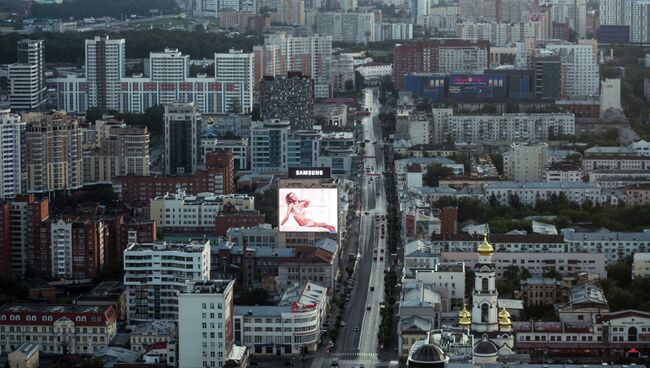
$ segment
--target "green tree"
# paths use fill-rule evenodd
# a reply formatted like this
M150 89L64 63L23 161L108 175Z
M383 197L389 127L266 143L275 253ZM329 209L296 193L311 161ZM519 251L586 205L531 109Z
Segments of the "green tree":
M495 153L490 155L491 160L497 171L499 175L503 175L503 158L502 154L498 153Z
M438 164L428 165L426 172L423 176L423 182L425 186L434 187L439 187L439 180L450 176L453 174L453 170L451 168Z

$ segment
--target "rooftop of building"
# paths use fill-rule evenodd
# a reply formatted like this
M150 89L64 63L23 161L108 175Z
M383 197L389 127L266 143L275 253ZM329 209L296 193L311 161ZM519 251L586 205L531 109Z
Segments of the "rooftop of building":
M124 252L144 252L167 251L171 251L191 253L202 253L207 246L208 250L210 246L210 240L190 240L183 243L173 243L165 241L157 241L153 243L134 243L127 248Z
M561 230L562 237L568 241L650 241L650 229L646 229L641 232L613 232L606 228L602 228L594 232L583 232L577 231L571 228L566 228Z
M503 243L564 243L564 237L561 235L533 234L489 234L489 242L494 244ZM483 234L476 234L458 233L456 234L448 234L444 235L440 234L433 234L430 238L434 241L458 241L475 242L477 245L483 241Z
M107 306L96 306L74 305L62 305L40 304L14 304L8 303L0 306L0 313L4 312L9 313L62 313L60 314L69 313L103 313L108 309L113 307Z
M221 294L227 291L228 288L234 287L234 280L203 280L199 281L195 281L185 292L184 290L183 293L199 294Z
M455 145L451 144L418 144L410 147L409 148L410 151L454 151L456 150Z
M34 342L26 341L28 342L23 342L15 351L19 352L23 354L28 357L32 356L34 354L38 353L39 349L39 344Z
M521 281L521 285L524 286L524 285L531 286L554 286L558 284L559 283L555 279L549 278L532 277Z
M163 335L172 337L176 337L176 330L177 326L175 321L167 320L155 320L153 321L139 324L134 327L132 331L131 335L153 335L151 336Z
M581 167L575 164L576 163L566 162L555 162L551 164L546 168L550 171L581 171Z
M157 201L160 200L183 200L185 204L200 204L212 202L218 203L222 203L229 199L253 199L254 197L247 194L224 194L220 195L206 192L193 195L187 194L184 190L179 190L175 193L168 193L164 195L155 197L153 200Z
M124 290L124 284L120 281L106 281L102 282L89 292L83 296L96 297L103 297L121 294Z
M281 306L288 305L292 305L295 303L300 306L310 306L324 303L327 296L327 288L311 282L306 282L299 285L294 286L287 289L281 299L278 305Z
M486 184L486 189L493 189L497 190L502 189L518 189L541 190L579 189L599 189L600 187L597 183L585 182L530 182L524 183L508 181L504 181L502 182L494 182Z
M239 315L244 316L248 315L258 317L278 317L285 313L291 313L291 305L275 306L242 306L234 305L234 315L239 316Z
M594 304L607 305L607 300L602 289L598 286L593 284L582 284L574 287L570 289L569 296L569 303L574 306L582 304Z

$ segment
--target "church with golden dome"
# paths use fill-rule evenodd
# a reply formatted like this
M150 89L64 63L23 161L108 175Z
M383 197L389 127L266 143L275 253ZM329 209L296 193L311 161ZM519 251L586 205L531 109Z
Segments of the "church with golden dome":
M498 307L498 292L496 288L496 266L492 259L494 249L485 235L483 242L476 248L479 254L478 261L474 267L475 277L474 288L472 292L471 311L467 309L467 304L459 313L459 327L466 329L469 335L473 336L474 345L472 351L474 364L487 364L496 363L500 356L514 354L514 337L509 312L504 308L499 312Z

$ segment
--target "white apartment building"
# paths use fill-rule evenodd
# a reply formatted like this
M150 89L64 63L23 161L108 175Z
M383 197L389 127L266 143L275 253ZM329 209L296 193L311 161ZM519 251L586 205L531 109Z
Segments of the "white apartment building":
M375 36L375 42L393 40L408 40L413 39L413 24L409 23L395 23L382 22L376 23Z
M171 243L163 242L131 244L124 252L124 282L127 298L127 321L132 325L143 322L162 319L171 320L178 320L178 291L184 289L187 281L207 280L210 275L210 240L203 241L191 241L187 243Z
M286 290L278 306L234 306L234 341L238 344L247 346L253 354L280 355L295 355L300 353L304 347L311 352L316 351L318 344L322 323L326 317L328 306L327 288L310 282Z
M583 180L583 172L581 168L577 166L571 165L553 164L546 168L544 181L549 182L579 182Z
M241 246L245 244L249 247L275 247L279 239L279 234L278 230L273 228L271 224L260 224L253 227L229 228L226 234L226 238L231 242Z
M434 119L434 136L437 143L443 143L447 141L470 143L487 142L535 142L548 141L550 132L556 135L573 135L575 131L575 119L574 114L560 113L540 114L514 114L492 115L456 116L445 114Z
M599 68L597 58L597 44L592 40L581 40L579 44L574 44L546 45L546 49L558 53L560 57L562 65L566 72L563 79L564 89L567 97L574 97L599 96Z
M605 113L605 111L611 109L615 111L622 111L621 100L621 79L613 79L607 78L600 82L601 87L600 92L600 107L601 115Z
M354 62L355 62L353 54L342 53L332 56L332 71L333 87L335 91L343 91L347 90L347 87L354 87L355 79Z
M442 298L442 310L446 313L457 308L461 308L464 300L465 290L465 265L461 262L456 263L438 263L435 268L427 270L415 270L414 277L416 281L420 281L431 286L433 290L439 293Z
M625 4L628 2L625 0L601 0L599 4L599 20L601 25L625 25Z
M544 143L540 144L519 144L513 143L510 149L503 154L503 172L505 177L516 182L535 182L544 181L546 164L548 160L548 145Z
M46 90L44 79L44 46L42 40L20 40L17 45L18 51L18 56L17 63L8 66L9 98L9 104L11 108L16 111L35 109L42 107L45 100L44 94Z
M252 108L253 73L252 53L231 50L227 53L215 54L215 77L200 76L189 77L186 65L188 57L173 49L150 53L149 61L145 66L150 76L137 75L129 77L124 77L124 39L118 40L101 39L97 40L86 40L86 76L69 76L53 79L57 89L58 109L70 112L85 112L88 107L110 105L109 111L144 113L149 107L180 102L193 102L203 114L222 114L235 109L242 113L249 113ZM98 61L97 52L103 53ZM97 78L103 79L98 83Z
M568 250L572 252L603 253L610 264L614 264L628 256L632 256L638 252L641 253L650 252L650 229L646 229L640 232L613 232L606 229L596 232L578 232L573 229L563 229L561 231L565 241L569 244Z
M108 36L104 37L97 37L85 40L85 66L86 80L88 91L88 107L100 107L104 111L115 110L120 111L120 106L118 93L121 89L121 79L125 77L125 39L111 39ZM72 112L66 109L65 111Z
M650 20L650 1L646 0L632 0L624 2L624 25L630 25L630 42L639 43L646 43L650 41L650 30L648 27L648 23Z
M599 170L609 170L628 171L632 172L637 171L644 171L650 169L650 156L645 156L626 153L605 154L593 153L588 153L583 159L583 166L584 172L588 175L594 171Z
M188 282L185 289L179 292L178 299L179 367L223 367L231 352L234 338L233 329L234 312L233 307L233 298L234 280L205 280L207 281Z
M234 139L223 139L216 137L209 137L203 136L200 145L201 155L203 162L205 162L205 158L208 153L223 149L231 150L233 157L233 165L236 170L245 170L248 168L249 156L249 149L248 138Z
M150 219L156 222L157 226L168 229L172 229L194 231L214 229L216 216L223 210L225 206L232 206L238 211L254 211L254 197L244 194L238 194L216 195L212 193L201 193L197 195L187 195L183 190L179 190L175 193L171 193L152 199L150 203Z
M300 71L305 75L309 75L314 81L314 97L319 98L329 97L331 93L332 79L332 36L326 35L319 35L298 37L283 33L276 33L267 36L263 47L258 47L255 60L256 68L256 82L264 76L286 75L288 71ZM278 49L273 52L261 52L273 46ZM265 66L257 74L259 65Z
M331 36L333 41L363 44L375 41L375 18L374 13L350 13L328 12L319 12L316 17L317 27L317 34L325 36Z
M493 254L492 258L496 266L496 274L497 278L502 277L505 270L511 266L516 266L521 268L525 268L535 277L542 277L546 270L554 269L559 273L564 276L574 275L582 272L596 274L603 279L607 277L606 267L607 261L604 254L600 253L573 253L565 252L561 253L545 252L540 253L524 252L497 251ZM463 262L467 268L473 269L478 260L478 254L475 252L450 252L442 251L441 256L441 262Z
M417 269L435 269L435 268L439 262L440 254L440 248L432 245L430 241L415 240L404 245L404 267L412 276Z
M146 66L148 67L145 74L149 75L152 81L176 82L183 81L189 76L189 55L184 55L177 49L173 49L165 48L165 50L161 52L150 52L149 62Z
M537 200L550 200L553 195L558 196L564 196L567 200L581 204L588 200L594 203L600 203L601 188L598 184L582 182L530 182L526 183L508 182L496 182L486 184L484 187L486 200L494 196L501 205L508 205L512 197L517 196L522 204L535 205Z
M633 257L632 270L632 279L637 279L643 277L650 277L650 253L635 253Z
M11 198L23 192L25 181L22 165L23 155L22 143L23 137L26 127L26 123L22 122L20 115L11 113L9 109L0 111L0 198Z
M253 80L254 76L253 69L253 53L245 53L241 50L230 49L228 53L215 53L215 78L226 86L224 93L223 100L226 111L240 113L249 113L252 111L253 97Z

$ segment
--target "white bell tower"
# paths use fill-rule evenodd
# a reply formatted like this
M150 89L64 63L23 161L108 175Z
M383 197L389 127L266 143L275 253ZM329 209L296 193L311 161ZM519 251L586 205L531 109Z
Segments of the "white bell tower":
M491 332L498 331L499 327L498 322L498 294L496 288L496 267L492 260L494 250L488 241L486 235L477 250L479 254L478 261L475 266L475 280L474 289L472 295L472 310L471 314L472 320L472 332Z

